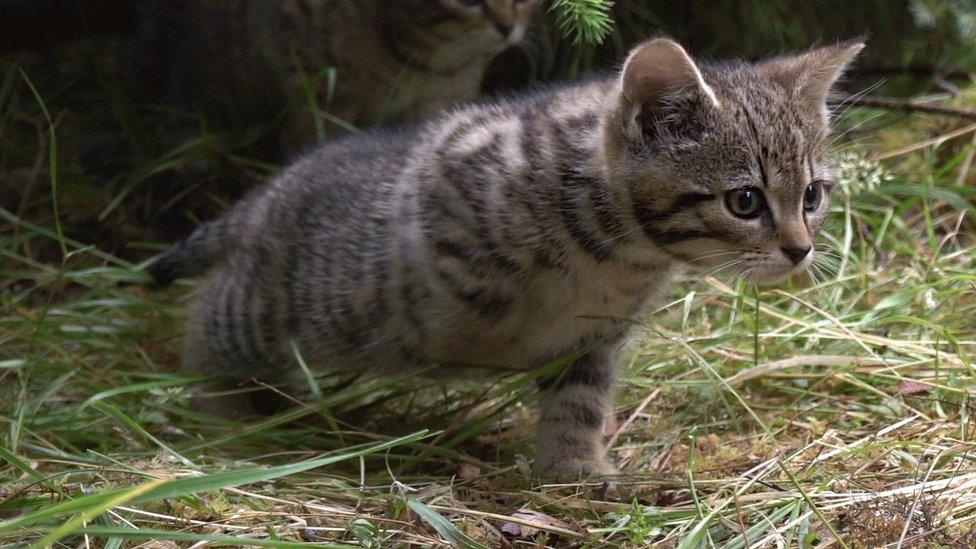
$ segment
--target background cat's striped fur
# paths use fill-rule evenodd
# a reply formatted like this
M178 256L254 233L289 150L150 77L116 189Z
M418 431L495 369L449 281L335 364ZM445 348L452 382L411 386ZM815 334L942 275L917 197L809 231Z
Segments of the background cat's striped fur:
M425 118L448 107L474 99L478 95L486 66L496 54L520 41L538 8L539 0L211 0L192 1L154 0L148 10L145 54L159 59L146 68L169 75L168 86L187 103L221 115L234 123L251 125L267 120L282 111L291 100L300 102L295 114L282 124L286 149L297 150L314 141L313 114L308 108L305 87L296 62L311 80L325 69L334 69L334 80L318 78L314 89L319 107L349 124L363 126ZM343 128L327 122L325 129L332 135Z
M203 372L236 379L279 379L292 362L291 339L307 360L321 366L369 372L435 363L445 368L533 369L561 355L580 354L567 370L542 384L549 390L542 406L535 468L541 473L562 476L614 472L601 453L601 430L613 383L613 358L632 321L678 270L691 266L772 282L807 267L812 239L824 219L830 182L825 98L830 87L861 44L839 45L755 65L732 63L698 67L676 43L659 38L634 50L619 76L545 91L503 102L460 109L412 131L345 138L331 142L299 160L266 187L253 193L223 218L205 225L151 267L160 283L215 268L198 294L187 339L185 363Z

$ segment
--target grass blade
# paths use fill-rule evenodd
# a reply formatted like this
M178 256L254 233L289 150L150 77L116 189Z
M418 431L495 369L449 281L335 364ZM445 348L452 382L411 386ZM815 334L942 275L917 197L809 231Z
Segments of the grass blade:
M143 485L132 488L118 489L82 497L55 505L35 512L0 523L0 533L8 532L35 524L45 520L57 518L84 511L92 507L103 506L105 502L121 498L134 491L139 491L138 495L124 500L132 504L179 497L276 479L358 457L382 451L419 440L426 436L426 430L380 443L369 445L355 451L305 461L293 464L264 468L256 468L225 472L172 480L153 485L150 490L140 491Z
M263 547L281 549L306 549L310 548L331 549L348 549L360 546L337 543L304 543L226 535L200 534L152 529L137 529L121 527L108 527L92 526L76 529L75 534L97 537L110 537L138 540L166 540L192 542L203 542L210 546L215 545L246 546Z
M465 549L487 549L487 547L474 540L456 528L456 526L433 509L426 505L414 499L409 499L407 503L409 507L446 540L458 547Z

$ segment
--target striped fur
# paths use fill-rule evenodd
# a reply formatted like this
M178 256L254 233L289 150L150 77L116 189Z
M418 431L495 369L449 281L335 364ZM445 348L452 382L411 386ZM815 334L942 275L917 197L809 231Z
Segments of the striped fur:
M306 360L319 366L365 372L437 365L452 373L472 367L524 372L574 352L580 356L566 371L545 381L536 466L541 473L562 476L613 472L602 456L600 436L613 385L613 355L645 304L666 289L676 272L688 268L714 269L734 257L730 272L768 282L801 270L780 251L789 238L808 238L819 229L827 206L798 210L807 184L829 178L823 97L803 98L809 80L832 79L857 48L840 46L759 65L701 65L701 74L718 103L679 72L652 95L628 96L629 62L621 76L552 89L498 103L463 108L413 130L338 139L305 156L223 217L204 226L155 264L160 280L213 267L195 302L184 356L188 367L231 379L279 379L292 363L290 341L294 340ZM744 183L765 191L770 211L751 219L735 218L723 197ZM642 48L678 47L658 40ZM812 56L822 61L803 69Z
M142 57L159 57L165 68L152 70L171 74L169 84L188 106L202 107L230 122L252 124L276 117L291 102L297 102L296 110L283 123L282 138L288 151L300 151L315 140L314 113L309 111L306 85L296 67L297 62L309 78L316 79L315 98L320 108L348 123L363 127L385 122L402 122L426 117L478 96L485 68L495 55L521 40L541 1L485 0L469 5L457 0L151 0L146 18L147 38ZM329 134L337 133L341 128L328 121L325 128ZM334 70L334 82L319 74L326 69Z

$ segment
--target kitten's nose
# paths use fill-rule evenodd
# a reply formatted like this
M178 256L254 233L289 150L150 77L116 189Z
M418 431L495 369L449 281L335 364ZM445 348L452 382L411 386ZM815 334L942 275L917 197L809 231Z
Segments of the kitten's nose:
M499 21L495 21L494 24L495 27L502 36L502 37L507 39L515 26L507 22Z
M504 39L508 39L515 27L518 21L518 11L515 0L489 0L483 4L487 8L487 13L491 18L494 26Z
M792 247L781 247L782 252L791 260L794 265L799 264L808 255L813 246L797 247L790 246Z

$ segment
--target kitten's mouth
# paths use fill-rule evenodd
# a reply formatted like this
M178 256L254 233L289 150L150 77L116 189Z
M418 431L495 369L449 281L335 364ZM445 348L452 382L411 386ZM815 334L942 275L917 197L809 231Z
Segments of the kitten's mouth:
M807 271L813 263L814 254L812 250L801 260L795 264L784 256L773 253L731 250L699 250L697 254L682 257L690 271L699 277L713 277L731 282L739 280L761 285L772 285Z
M771 265L767 267L758 267L750 269L746 269L742 274L742 278L746 281L762 285L770 285L778 283L788 279L796 275L807 271L812 262L812 254L809 254L804 260L797 264L784 267L777 265Z

